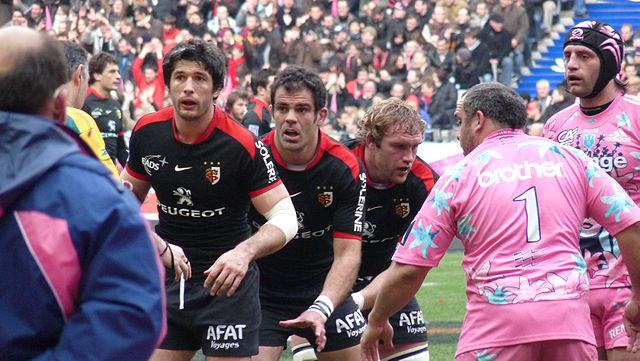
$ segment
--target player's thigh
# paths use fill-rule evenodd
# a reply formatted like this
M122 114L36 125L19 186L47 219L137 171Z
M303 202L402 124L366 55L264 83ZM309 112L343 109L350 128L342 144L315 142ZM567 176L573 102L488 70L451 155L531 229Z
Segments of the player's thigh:
M196 352L194 351L180 351L172 350L156 349L153 353L149 361L190 361L194 356Z
M361 361L360 345L356 345L348 348L336 351L320 352L316 353L319 361Z
M382 361L392 360L413 361L429 361L430 357L428 347L428 342L424 341L420 341L418 342L413 342L397 344L394 343L394 347L391 349L387 349L379 348L379 356Z
M239 357L231 357L207 356L205 361L250 361L252 357L245 357L247 356Z
M251 361L278 361L283 351L282 347L264 346L259 346L259 354L251 358Z

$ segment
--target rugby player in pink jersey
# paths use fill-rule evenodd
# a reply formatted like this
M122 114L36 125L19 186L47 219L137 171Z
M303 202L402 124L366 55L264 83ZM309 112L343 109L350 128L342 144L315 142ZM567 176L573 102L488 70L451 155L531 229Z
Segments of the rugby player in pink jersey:
M386 346L391 342L392 330L387 319L416 293L429 270L436 267L454 238L460 239L466 250L462 265L467 275L467 310L456 354L456 360L564 360L598 360L586 294L588 288L586 263L579 250L579 229L585 216L591 216L617 237L621 252L628 265L630 282L636 290L640 283L640 210L618 183L580 151L543 138L525 135L522 130L526 122L526 109L515 91L497 83L484 83L472 87L463 97L455 112L460 128L459 138L465 158L440 178L400 243L369 318L369 325L361 339L363 360L377 360L379 340ZM640 328L640 294L633 292L624 313L626 330L629 335L629 349L635 352L640 346L637 332Z
M636 174L640 167L640 135L637 130L640 125L640 99L625 94L626 84L616 77L621 67L621 60L624 56L624 47L620 34L609 25L598 21L585 21L574 26L567 34L564 45L565 77L569 92L579 98L579 102L553 115L546 124L543 135L565 145L580 149L593 159L620 184L635 202L640 201L640 177ZM583 224L580 236L580 246L586 262L590 290L588 297L599 360L637 360L639 356L629 355L625 349L627 342L622 319L623 306L631 294L629 277L620 254L616 240L606 229L589 217Z

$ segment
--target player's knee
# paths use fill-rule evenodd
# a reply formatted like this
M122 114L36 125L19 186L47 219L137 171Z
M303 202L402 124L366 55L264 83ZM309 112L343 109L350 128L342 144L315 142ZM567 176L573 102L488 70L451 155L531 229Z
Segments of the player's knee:
M316 361L317 359L313 347L307 342L301 344L293 346L292 347L293 361Z
M428 344L424 344L424 345L401 351L385 357L382 361L387 361L391 360L398 361L429 361L430 359L428 348Z

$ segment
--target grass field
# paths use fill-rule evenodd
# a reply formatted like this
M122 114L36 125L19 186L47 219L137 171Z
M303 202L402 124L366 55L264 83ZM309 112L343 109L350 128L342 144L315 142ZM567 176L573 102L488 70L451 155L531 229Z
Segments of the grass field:
M425 320L429 329L430 361L453 361L459 334L459 329L464 318L466 300L465 291L465 276L461 267L462 253L450 253L446 254L438 267L430 271L417 295L418 301L422 308ZM287 348L279 361L292 361L291 353ZM205 361L204 357L199 353L192 361Z

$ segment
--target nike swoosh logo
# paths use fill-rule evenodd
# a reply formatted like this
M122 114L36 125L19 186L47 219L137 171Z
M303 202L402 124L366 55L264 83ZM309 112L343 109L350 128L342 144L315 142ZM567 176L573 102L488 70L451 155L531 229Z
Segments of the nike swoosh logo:
M301 194L303 192L298 192L289 196L291 197L289 198L293 198Z
M383 206L375 206L373 207L367 208L367 212L371 211L376 209L383 208Z
M193 168L191 167L179 167L177 164L174 169L177 172L179 172Z

